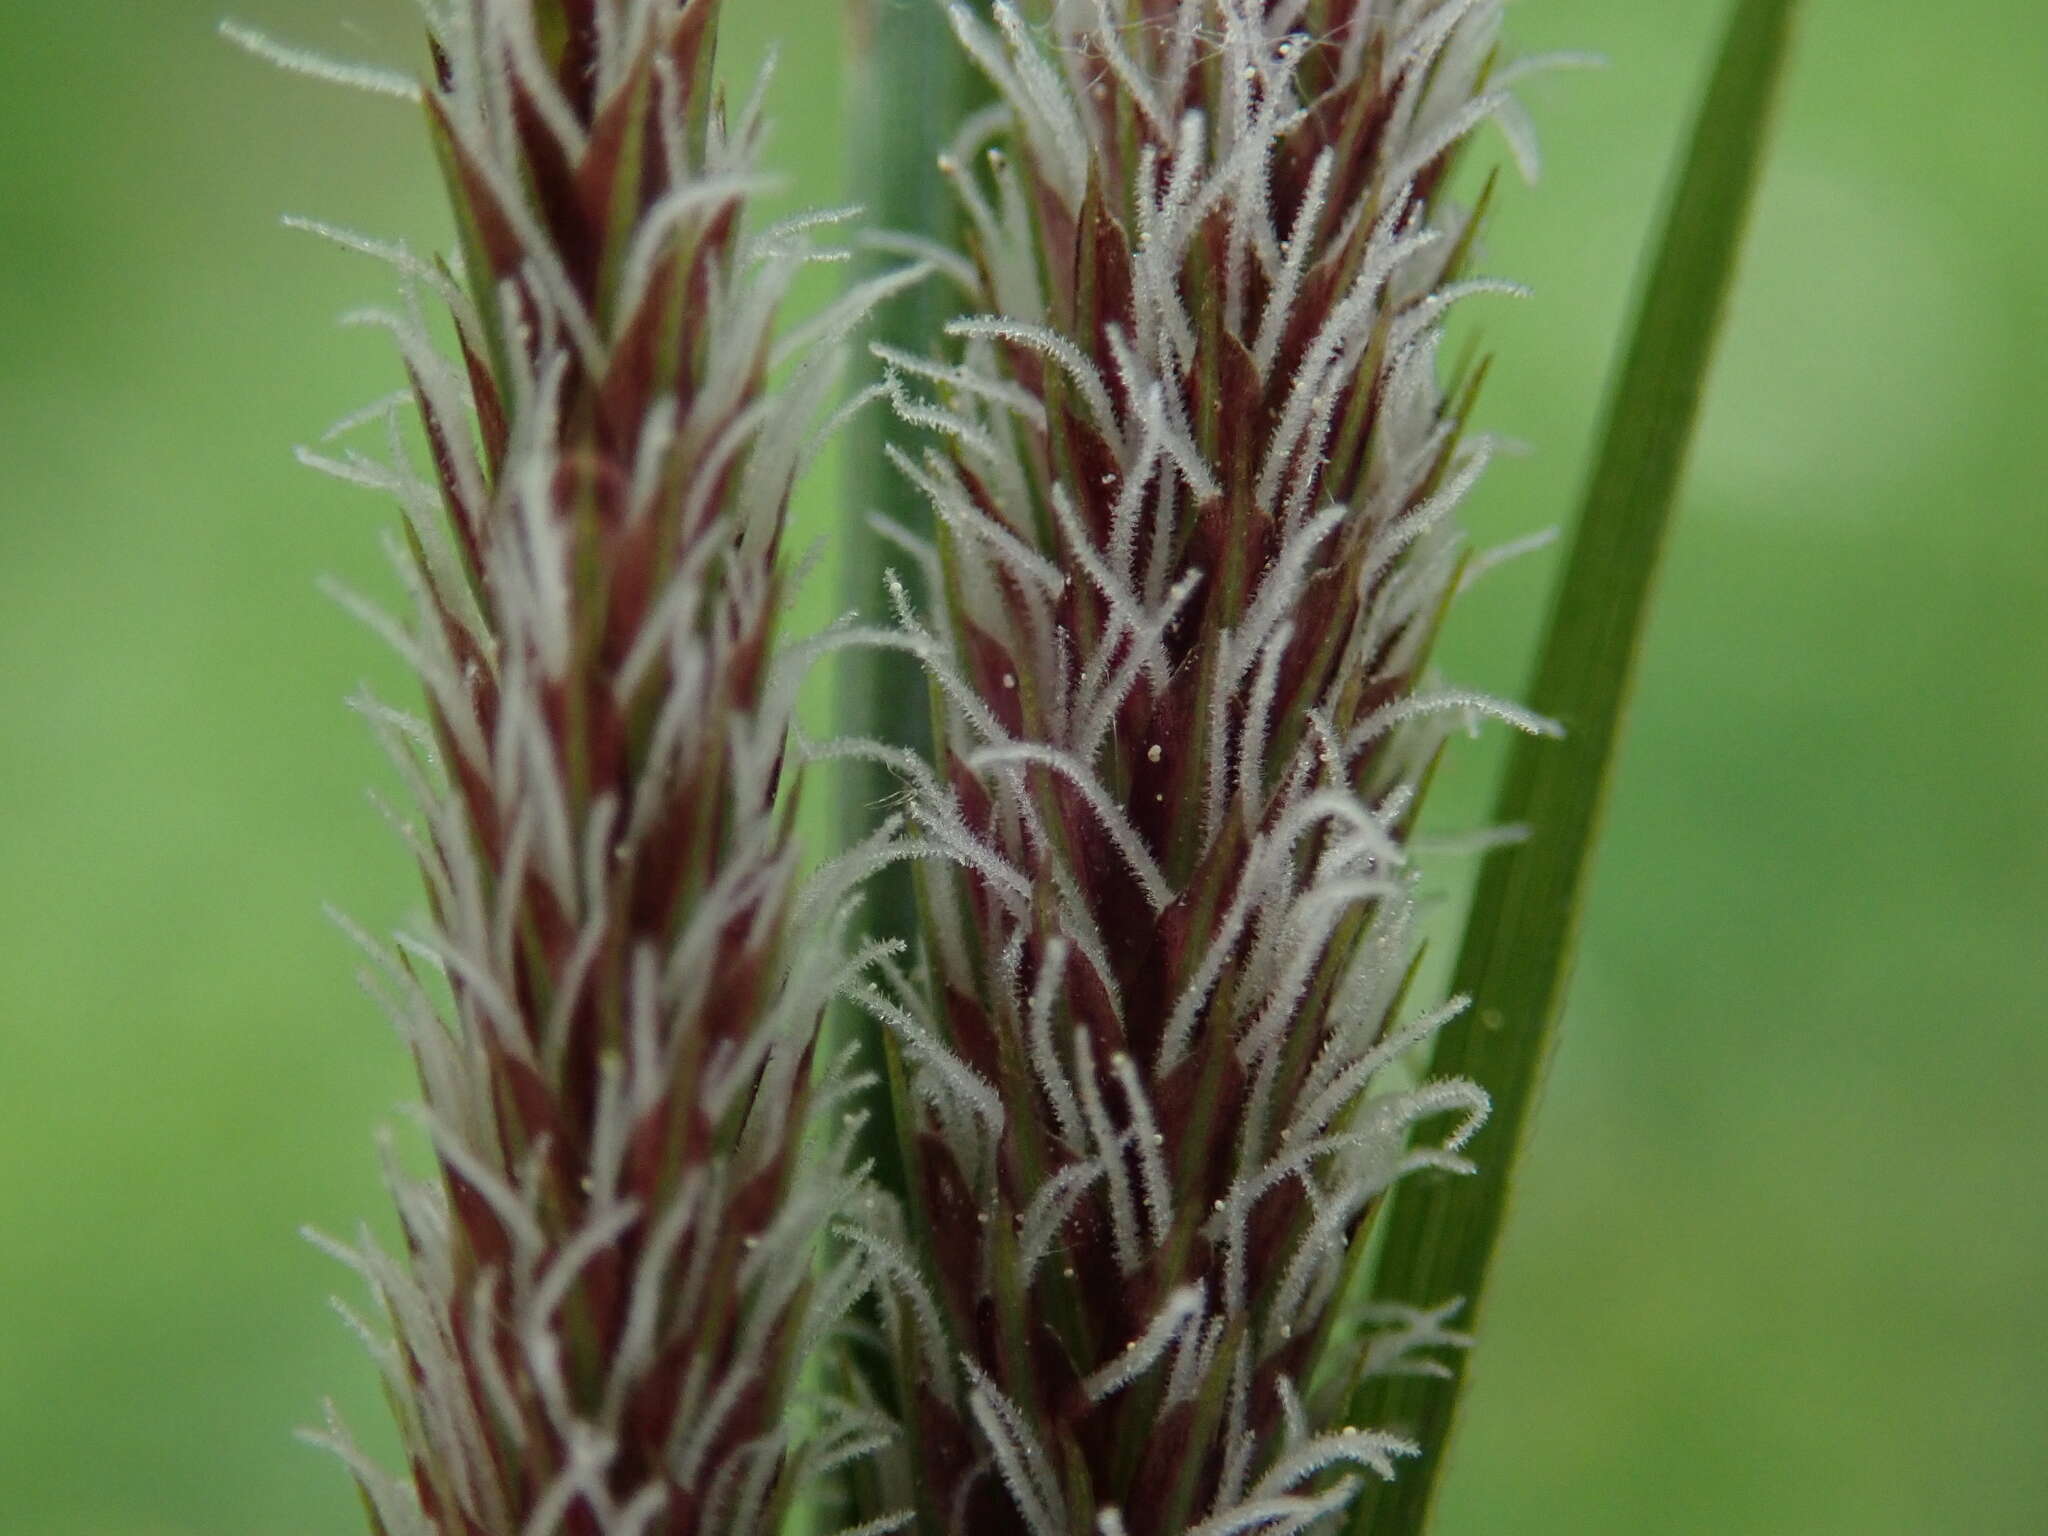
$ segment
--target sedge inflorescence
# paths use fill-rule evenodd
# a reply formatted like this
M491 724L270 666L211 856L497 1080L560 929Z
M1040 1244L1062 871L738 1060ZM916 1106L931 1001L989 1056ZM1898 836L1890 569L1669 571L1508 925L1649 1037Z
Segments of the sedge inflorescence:
M408 1477L386 1478L334 1427L380 1532L770 1533L820 1477L876 1440L874 1416L858 1404L813 1396L801 1445L790 1414L798 1377L869 1282L857 1252L814 1266L824 1225L868 1198L849 1153L864 1079L816 1054L822 1009L860 959L842 954L835 913L798 930L786 696L774 683L777 557L789 495L835 381L832 340L873 292L807 331L776 339L777 307L807 255L803 226L742 233L760 129L758 102L729 118L710 85L716 1L556 11L506 5L431 8L432 77L421 95L456 205L467 283L395 249L409 308L367 317L396 334L428 451L430 477L412 471L393 420L391 457L309 455L319 467L397 495L408 516L394 564L414 610L403 624L353 601L419 674L424 714L362 701L416 803L400 827L425 873L430 915L392 948L368 942L375 981L417 1062L436 1177L391 1172L407 1253L400 1264L368 1237L342 1255L365 1275L396 1331L378 1350L402 1430ZM426 294L442 299L456 335L452 362L427 340Z
M778 341L776 317L821 218L748 233L761 97L730 114L711 83L717 0L427 0L432 66L424 85L240 37L281 63L423 105L458 216L459 268L322 228L399 266L408 302L390 315L410 389L344 428L389 421L388 460L337 448L308 460L400 501L403 623L349 598L418 672L423 711L361 701L416 802L395 820L426 875L428 918L388 947L361 936L423 1081L431 1176L392 1172L406 1252L339 1244L390 1318L390 1339L368 1326L403 1435L405 1475L388 1477L332 1426L383 1536L768 1534L805 1509L850 1508L855 1531L1181 1536L1330 1528L1365 1477L1393 1478L1415 1445L1346 1411L1366 1376L1440 1370L1457 1305L1370 1307L1362 1284L1371 1217L1400 1178L1457 1173L1489 1102L1468 1080L1411 1081L1396 1065L1463 1006L1409 1003L1418 945L1417 806L1448 732L1483 715L1550 731L1515 706L1431 682L1426 660L1450 598L1473 570L1453 519L1493 450L1466 422L1485 369L1439 364L1450 307L1511 286L1469 275L1482 214L1447 193L1461 147L1488 120L1534 161L1499 45L1500 0L1055 0L1039 14L952 7L954 33L994 91L939 163L964 212L965 250L884 235L920 257ZM793 648L776 640L786 508L836 387L838 345L877 299L927 277L956 285L963 312L926 350L876 347L901 446L890 453L935 531L876 521L927 594ZM936 746L794 737L795 678L848 646L909 652L930 676ZM878 762L900 782L901 813L804 886L792 827L797 764L831 758ZM859 878L902 860L918 865L918 932L842 943ZM886 1059L860 1065L818 1043L835 997L881 1025ZM858 1148L872 1111L895 1126L906 1187L878 1190ZM452 320L452 358L428 340L429 298ZM427 468L414 468L396 413L411 403Z
M898 415L938 440L899 465L936 512L936 544L907 543L939 599L925 615L898 594L899 643L926 659L939 701L939 761L907 772L924 883L929 975L871 989L865 1002L899 1038L911 1089L909 1233L919 1276L899 1329L921 1495L947 1530L1169 1533L1300 1527L1344 1505L1348 1470L1388 1478L1411 1444L1343 1420L1361 1372L1429 1368L1425 1346L1455 1343L1439 1313L1370 1314L1351 1298L1368 1219L1394 1180L1423 1168L1454 1172L1488 1102L1472 1082L1438 1081L1375 1093L1382 1072L1460 1006L1397 1019L1415 951L1416 877L1407 836L1445 730L1477 712L1548 730L1509 705L1423 685L1424 661L1464 559L1452 516L1492 451L1464 422L1478 376L1440 382L1437 348L1452 303L1505 285L1466 276L1476 219L1443 196L1458 146L1489 117L1524 135L1497 56L1498 5L1063 2L1047 30L1000 3L988 24L955 6L956 31L999 94L943 161L968 215L971 305L943 362L884 351Z

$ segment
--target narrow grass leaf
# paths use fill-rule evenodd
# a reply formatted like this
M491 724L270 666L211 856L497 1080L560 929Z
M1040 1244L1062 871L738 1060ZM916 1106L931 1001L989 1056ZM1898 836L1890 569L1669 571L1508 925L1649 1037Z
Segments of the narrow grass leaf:
M1655 578L1764 154L1797 0L1737 0L1648 274L1541 655L1530 705L1567 729L1563 742L1528 737L1515 742L1496 821L1536 829L1528 842L1494 853L1481 872L1452 987L1476 1001L1437 1038L1429 1075L1469 1078L1493 1095L1494 1116L1466 1150L1480 1170L1475 1178L1420 1178L1398 1187L1374 1284L1375 1302L1428 1305L1463 1296L1462 1326L1475 1329L1537 1089L1555 1044L1591 867ZM1393 1482L1369 1484L1350 1514L1352 1536L1404 1536L1428 1525L1470 1358L1454 1351L1446 1375L1369 1378L1353 1397L1351 1422L1400 1431L1424 1448Z
M906 236L918 249L949 247L955 229L955 199L935 167L946 138L984 94L953 40L944 6L898 0L849 0L848 179L877 249L855 266L854 283L900 266ZM917 573L870 531L870 518L881 513L919 537L929 537L932 514L917 489L885 457L884 443L901 432L876 409L850 421L841 450L841 517L836 533L843 604L872 621L887 613L883 570L893 563L921 605L925 598ZM855 649L837 661L833 726L846 735L929 753L931 702L923 673L909 657L873 649ZM874 344L921 356L965 298L954 284L936 276L878 306L866 334ZM848 839L876 827L899 788L891 773L878 765L851 762L845 766L839 824ZM866 888L867 923L877 931L904 937L918 930L915 893L908 870L890 869L876 876ZM879 1106L860 1153L874 1159L877 1182L901 1194L904 1176L887 1106ZM841 1038L861 1041L864 1062L880 1061L880 1042L873 1022L842 1009L834 1025ZM881 377L881 365L871 360L861 384Z

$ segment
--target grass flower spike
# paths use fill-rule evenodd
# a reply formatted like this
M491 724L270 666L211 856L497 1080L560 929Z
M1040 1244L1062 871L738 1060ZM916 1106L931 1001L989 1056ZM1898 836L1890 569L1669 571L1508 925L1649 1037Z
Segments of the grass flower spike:
M343 477L395 491L408 515L396 565L416 611L407 625L376 618L425 684L425 718L363 702L417 798L417 820L400 821L426 875L431 921L377 957L383 994L418 1062L437 1177L393 1175L407 1251L401 1264L368 1240L346 1252L388 1311L396 1337L376 1346L402 1430L408 1476L386 1479L335 1428L380 1533L606 1536L774 1532L812 1478L869 1447L874 1429L855 1408L813 1403L803 1444L793 1444L791 1402L800 1366L866 1283L858 1252L820 1268L815 1243L832 1216L860 1203L843 1127L817 1145L805 1127L859 1083L812 1067L820 1011L848 972L830 921L795 929L786 711L771 680L777 553L789 491L834 380L829 341L858 302L785 343L770 337L780 299L806 255L799 226L742 236L760 121L753 104L729 121L710 84L717 0L429 4L433 73L421 96L456 206L467 282L394 250L409 292L404 312L373 317L397 334L433 470L414 475L392 414L392 460L314 456ZM458 361L436 354L421 314L430 295L453 315Z
M1445 735L1482 715L1549 732L1517 707L1428 682L1424 663L1448 601L1469 569L1453 518L1492 450L1465 426L1484 368L1439 369L1439 339L1453 303L1510 286L1467 276L1481 212L1454 208L1445 184L1466 137L1495 121L1527 170L1534 154L1498 44L1498 0L1061 0L1044 28L1000 3L987 23L956 6L956 31L1001 98L967 125L945 164L969 215L976 315L953 324L957 362L887 353L897 413L931 442L899 465L936 511L936 547L898 536L941 597L930 619L901 600L890 643L926 658L939 704L937 770L869 745L904 774L925 882L928 972L864 994L898 1043L913 1258L880 1230L862 1240L894 1260L918 1506L929 1530L1151 1536L1310 1529L1416 1449L1390 1428L1344 1422L1361 1374L1439 1370L1456 1305L1373 1310L1361 1304L1366 1226L1392 1184L1421 1169L1457 1173L1488 1098L1463 1079L1389 1087L1391 1065L1461 1007L1415 1010L1403 1001L1417 949L1413 819Z

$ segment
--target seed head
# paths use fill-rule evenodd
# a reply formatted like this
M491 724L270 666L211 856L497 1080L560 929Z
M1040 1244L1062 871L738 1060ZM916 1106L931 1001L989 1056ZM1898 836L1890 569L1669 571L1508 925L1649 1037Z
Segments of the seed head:
M1465 425L1479 370L1444 377L1436 359L1446 310L1465 296L1511 286L1466 278L1478 218L1446 195L1454 157L1482 121L1521 122L1496 70L1498 3L1061 0L1044 30L999 3L987 25L955 6L955 31L1001 95L951 150L968 224L984 310L950 326L959 361L892 364L898 414L943 438L944 451L900 464L937 513L938 613L904 618L939 686L941 770L911 784L918 831L951 862L925 866L933 933L929 998L905 987L891 1026L917 1040L918 1208L932 1231L916 1306L939 1320L961 1370L907 1372L932 1384L916 1408L925 1479L960 1528L1048 1536L1080 1528L1175 1536L1311 1519L1349 1494L1315 1479L1340 1463L1387 1478L1410 1444L1340 1422L1355 1362L1390 1367L1343 1298L1367 1222L1393 1181L1422 1167L1456 1172L1487 1098L1465 1081L1368 1096L1379 1070L1458 1011L1460 1000L1400 1022L1415 945L1415 871L1406 838L1430 763L1457 718L1518 710L1424 686L1422 667L1463 556L1451 518L1491 452ZM991 1209L996 1243L944 1213Z

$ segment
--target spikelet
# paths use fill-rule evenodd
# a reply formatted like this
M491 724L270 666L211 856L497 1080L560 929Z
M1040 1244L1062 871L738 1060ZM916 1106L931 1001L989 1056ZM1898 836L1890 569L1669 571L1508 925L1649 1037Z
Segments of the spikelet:
M1415 1449L1395 1434L1340 1421L1358 1371L1430 1370L1430 1350L1459 1345L1446 1312L1369 1314L1352 1297L1366 1226L1392 1182L1416 1170L1467 1171L1459 1152L1488 1110L1480 1088L1458 1080L1387 1090L1379 1074L1462 1006L1407 1017L1402 1000L1416 951L1411 823L1448 730L1485 715L1549 731L1512 705L1425 685L1423 664L1463 558L1452 517L1491 452L1463 423L1479 374L1441 382L1436 358L1446 309L1466 295L1509 286L1463 278L1477 221L1442 194L1462 141L1491 118L1526 162L1529 137L1497 61L1497 0L1061 0L1044 30L999 3L989 24L955 6L956 32L1000 93L943 164L965 203L985 314L955 323L956 362L885 355L898 414L931 445L899 463L936 511L936 548L908 545L941 596L931 617L900 603L894 644L926 658L939 702L940 767L929 772L875 748L905 776L926 893L928 973L864 997L900 1045L911 1096L911 1228L924 1243L896 1319L925 1522L935 1531L1150 1536L1309 1529Z
M798 930L784 703L772 682L777 553L789 491L834 378L828 343L860 299L791 344L771 339L778 303L807 256L800 229L741 235L760 123L757 105L728 121L709 84L717 0L470 0L428 7L433 69L422 99L457 210L467 288L441 266L339 235L394 260L406 280L406 308L373 319L397 335L433 470L413 473L393 415L390 458L309 456L346 478L397 493L407 515L396 567L414 608L404 624L364 610L416 669L426 692L424 717L363 701L418 804L402 828L425 872L431 918L389 950L370 942L379 988L417 1060L436 1175L422 1182L392 1168L406 1250L336 1249L368 1280L396 1335L378 1348L409 1465L387 1479L332 1428L382 1534L607 1536L774 1532L804 1487L877 1443L876 1420L854 1403L812 1402L800 1441L791 1404L800 1369L868 1282L863 1253L817 1258L826 1224L864 1198L844 1111L860 1080L812 1068L821 1009L859 966L842 954L833 912ZM430 294L453 316L457 360L436 354L421 316Z

